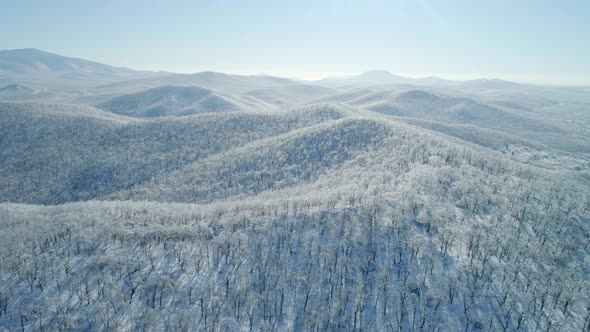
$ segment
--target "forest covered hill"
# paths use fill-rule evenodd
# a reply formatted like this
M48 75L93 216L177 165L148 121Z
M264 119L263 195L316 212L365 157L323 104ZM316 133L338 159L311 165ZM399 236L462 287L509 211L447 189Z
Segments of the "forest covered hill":
M480 331L549 330L574 331L590 329L590 160L588 102L583 90L527 86L501 81L454 82L435 79L413 80L377 71L351 79L304 82L267 76L242 76L208 72L191 75L167 73L128 79L123 68L116 80L107 84L91 82L80 91L49 86L49 95L28 100L29 85L7 85L0 112L0 330L49 331L134 330L272 331L277 330Z

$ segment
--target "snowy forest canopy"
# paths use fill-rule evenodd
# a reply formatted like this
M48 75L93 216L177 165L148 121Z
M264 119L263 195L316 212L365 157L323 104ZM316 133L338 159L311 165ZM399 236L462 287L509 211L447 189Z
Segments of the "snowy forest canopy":
M25 78L14 73L0 75L6 87L0 89L0 330L45 331L115 330L246 331L300 330L457 331L535 330L586 331L590 329L590 99L585 89L529 86L500 81L369 82L360 80L303 82L267 76L244 76L209 73L186 75L126 71L111 77L102 75L81 87L64 76L49 83L38 76ZM92 63L58 68L85 68L85 74L92 73ZM52 61L73 61L59 56Z

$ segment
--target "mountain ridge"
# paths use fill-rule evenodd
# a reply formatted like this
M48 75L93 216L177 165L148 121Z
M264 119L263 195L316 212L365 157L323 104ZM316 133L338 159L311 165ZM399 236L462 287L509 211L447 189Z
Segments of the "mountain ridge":
M590 325L590 264L590 97L585 89L541 87L494 80L449 83L436 78L411 79L376 70L326 85L265 75L233 75L215 72L187 74L163 73L139 77L131 73L51 56L47 59L8 62L19 74L0 91L0 324L5 330L90 331L96 330L165 331L323 331L448 331L587 330Z
M73 57L69 57L36 49L27 48L29 49L5 50L0 50L0 80L11 83L26 82L32 82L38 84L46 84L50 83L67 87L72 85L89 86L97 84L135 77L147 76L158 74L154 72L138 71L123 67L115 67L96 62Z

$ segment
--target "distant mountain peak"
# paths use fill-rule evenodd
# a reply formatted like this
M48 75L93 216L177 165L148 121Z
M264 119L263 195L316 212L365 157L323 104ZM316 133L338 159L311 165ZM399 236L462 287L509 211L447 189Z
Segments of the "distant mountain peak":
M401 76L395 75L386 70L371 70L366 72L365 72L357 76L357 78L362 79L379 81L382 80L388 80L397 79L401 78Z
M9 78L8 82L32 82L44 84L51 84L63 86L69 86L73 89L78 89L82 86L90 86L103 84L118 81L155 75L155 73L145 72L140 72L126 68L119 67L115 67L92 61L71 57L65 56L33 48L24 48L22 49L0 50L0 76L4 78Z
M62 62L75 60L76 61L82 61L92 63L94 62L65 56L34 48L21 48L23 49L0 50L0 60L15 63L21 63L44 62L50 61L55 62L59 61Z
M49 52L34 48L23 48L19 49L16 49L0 50L0 54L5 53L21 53L19 54L26 53L37 53L54 54Z
M22 85L18 83L14 83L16 84L11 84L1 87L0 86L0 91L35 91L35 90L29 87Z
M375 69L373 70L369 70L361 74L360 76L367 75L377 75L390 76L394 76L392 73L386 70L380 69Z
M465 81L464 84L471 85L469 86L474 86L492 88L496 88L517 87L521 85L521 84L515 82L503 80L501 79L487 79L483 78L485 79L477 79Z
M338 77L326 78L321 81L326 82L340 84L354 84L356 83L376 85L383 84L392 84L407 83L412 80L409 78L393 74L386 70L370 70L355 76L343 77Z

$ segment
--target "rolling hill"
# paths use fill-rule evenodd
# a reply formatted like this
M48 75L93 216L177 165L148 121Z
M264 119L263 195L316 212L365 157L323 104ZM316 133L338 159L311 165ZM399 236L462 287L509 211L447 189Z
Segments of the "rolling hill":
M136 117L180 116L212 112L224 112L246 110L254 107L251 101L242 101L234 97L217 93L210 90L192 86L185 87L181 86L163 86L113 98L98 105L101 109L118 114Z
M146 181L156 175L165 174L210 155L271 135L275 135L341 116L339 110L328 107L316 107L291 114L278 114L222 113L183 118L139 119L125 117L86 106L77 106L25 103L0 103L2 148L0 155L3 161L0 171L0 179L4 185L0 190L0 201L57 204L72 201L95 199Z
M246 92L245 95L253 97L266 103L280 107L287 107L305 103L311 100L325 96L337 94L339 92L333 89L312 85L291 85L287 86L282 86L251 90Z
M545 109L533 108L507 101L491 100L477 96L470 98L455 96L452 90L433 88L427 90L401 87L391 88L375 88L355 89L343 93L311 100L309 104L320 102L325 103L336 102L366 109L387 115L450 124L471 125L483 128L490 129L540 143L563 151L587 153L589 146L584 143L588 126L586 121L581 128L573 128L570 124L570 116L564 116L560 119L548 120Z
M544 329L557 325L572 331L584 326L590 297L587 272L590 197L586 185L576 182L573 172L553 171L518 162L485 147L468 145L382 115L343 106L316 106L274 114L240 112L154 119L130 118L83 106L2 103L2 126L2 179L0 216L2 321L8 328L79 329L139 329L143 328L222 329L244 326L254 329L303 329L332 328L387 329L397 325L405 329ZM56 204L51 206L17 204L8 202Z
M584 331L590 327L590 149L590 102L585 88L540 87L496 80L453 82L435 78L409 79L378 70L351 78L310 82L259 75L144 73L31 50L1 52L0 58L0 125L0 330L45 331L141 330L270 331L279 330L376 331Z
M47 93L45 90L41 90L29 87L21 84L16 83L14 84L9 84L5 86L0 88L0 100L9 101L26 100L43 99L47 97Z
M137 79L118 82L97 87L90 91L95 94L129 92L135 92L155 87L169 85L192 86L196 86L217 91L233 94L237 94L244 93L251 90L274 87L297 85L297 82L289 79L270 76L258 75L253 75L249 76L243 75L233 75L215 72L202 72L191 74L172 74L161 76Z

